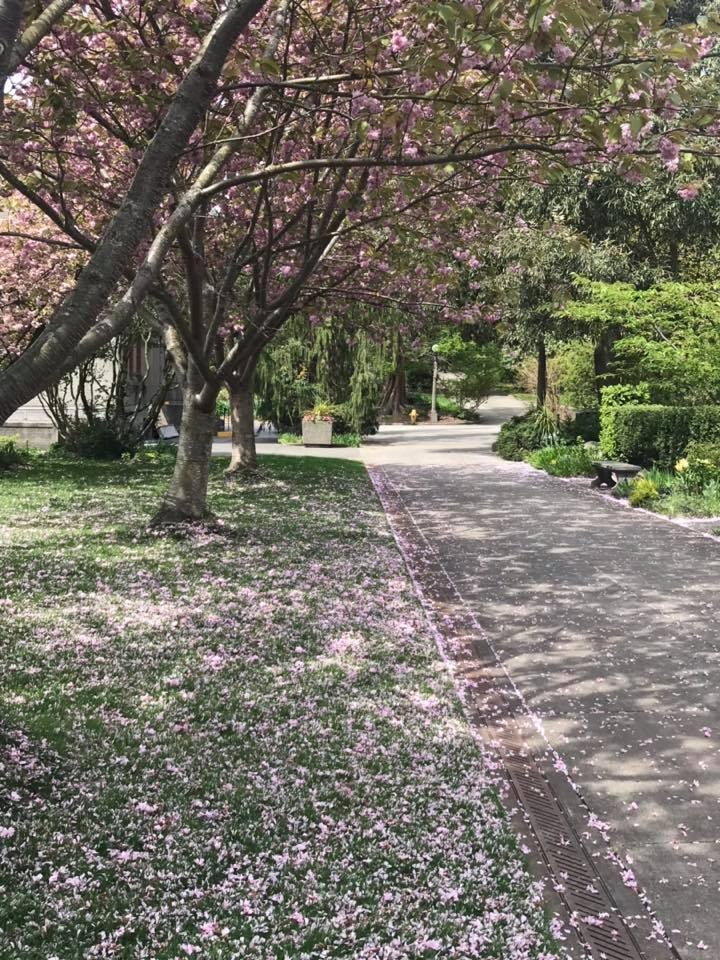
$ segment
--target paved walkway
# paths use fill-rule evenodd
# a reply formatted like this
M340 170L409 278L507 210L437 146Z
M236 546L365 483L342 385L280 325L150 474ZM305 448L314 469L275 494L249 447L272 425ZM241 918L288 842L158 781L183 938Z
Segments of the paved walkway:
M580 484L564 483L496 458L489 450L500 423L520 407L510 398L492 398L480 426L386 427L360 451L339 451L341 455L382 466L424 535L431 541L447 574L488 635L501 662L596 816L609 824L613 849L632 861L634 871L683 959L720 958L720 545L666 521L621 508ZM271 447L268 452L303 453L308 451Z

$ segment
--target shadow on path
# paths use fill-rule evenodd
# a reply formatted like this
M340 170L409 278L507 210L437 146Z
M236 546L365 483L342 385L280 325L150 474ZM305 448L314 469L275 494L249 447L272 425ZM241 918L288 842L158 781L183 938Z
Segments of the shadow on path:
M389 447L380 459L369 446L364 452L367 462L380 462L424 536L432 543L449 577L490 638L496 652L554 750L560 754L595 815L610 824L612 847L633 861L635 873L684 958L720 957L720 638L720 546L665 521L618 508L582 487L547 478L522 465L503 464L489 452L495 430L481 424L461 436L447 428Z

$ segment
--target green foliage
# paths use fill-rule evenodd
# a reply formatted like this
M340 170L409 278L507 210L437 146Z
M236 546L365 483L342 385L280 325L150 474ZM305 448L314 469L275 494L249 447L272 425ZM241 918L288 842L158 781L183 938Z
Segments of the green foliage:
M596 408L598 404L598 396L596 387L593 344L589 341L575 340L560 346L555 355L549 362L549 380L556 380L561 402L578 410Z
M134 454L128 453L124 453L121 459L126 462L130 461L133 465L137 466L160 463L166 463L174 461L177 456L177 443L165 441L161 440L155 444L143 447Z
M119 460L126 454L134 454L138 446L139 440L125 432L120 432L115 423L99 420L90 422L78 419L69 423L62 438L54 445L54 449L88 460Z
M578 324L597 329L617 328L622 334L614 344L615 360L613 367L616 375L626 382L646 381L652 386L649 401L666 404L711 404L720 401L720 285L704 283L659 283L647 289L638 289L627 283L612 284L585 282L581 285L586 299L567 303L563 314Z
M314 328L303 318L297 318L286 325L280 337L263 352L256 374L255 390L256 412L260 419L271 421L282 431L298 433L305 412L321 401L333 404L336 430L340 432L356 432L364 435L376 432L381 391L387 371L385 357L381 347L373 343L363 329L353 331L346 325L330 322Z
M585 410L578 410L573 421L570 428L576 437L580 437L586 441L598 441L600 436L600 415L598 409L587 409Z
M493 446L493 450L504 459L512 461L523 461L529 453L543 445L539 442L535 425L535 410L526 414L517 416L502 424L498 437Z
M573 445L556 445L545 447L530 454L528 461L531 465L546 472L552 476L565 477L593 476L595 472L591 460L590 454L581 442Z
M643 470L643 476L652 481L659 493L664 494L669 493L672 489L676 481L676 477L674 473L657 467L651 467Z
M694 493L700 493L711 484L720 481L720 442L692 441L687 446L686 454L675 465L675 469L678 485L687 491Z
M500 332L507 343L525 350L535 350L539 337L562 339L576 335L580 328L583 335L588 335L588 328L557 308L572 296L577 275L611 281L627 276L626 259L617 247L604 243L591 244L578 232L558 223L549 224L541 211L536 211L537 215L529 214L535 225L533 229L524 224L511 227L500 234L486 258L482 295L485 302L498 304L504 321Z
M10 437L0 436L0 471L9 469L13 467L21 465L25 459L25 455L23 451L19 449L17 445L18 441L17 437Z
M348 385L349 393L347 400L342 404L340 412L342 421L356 434L375 434L378 426L378 411L386 373L384 358L382 352L370 339L364 331L359 331L356 337L353 368Z
M601 408L608 409L614 407L623 406L631 404L645 404L650 402L650 386L646 383L639 383L637 384L620 384L603 387L601 393Z
M639 477L631 482L629 497L629 503L634 507L645 507L660 499L660 493L653 481L647 477Z
M628 498L632 488L632 481L625 479L618 482L611 490L611 494L614 498L621 499Z
M533 425L536 439L539 444L544 445L554 445L560 437L560 423L556 415L546 405L537 409L534 413Z
M720 517L720 482L712 481L699 493L688 491L679 485L675 485L671 492L659 500L654 508L658 512L671 516Z
M439 356L449 371L457 376L453 379L444 378L442 382L443 392L462 407L467 403L478 404L485 400L491 391L501 382L504 371L503 359L499 348L494 343L480 344L471 339L465 339L456 328L445 331L437 343Z
M346 433L337 434L333 432L331 443L332 446L348 448L356 448L361 446L362 440L360 434ZM278 435L278 443L282 445L303 445L303 435L285 432Z
M477 421L478 415L476 411L462 406L455 400L439 392L436 397L436 408L440 416L452 417L462 420ZM416 409L421 415L426 415L431 407L431 393L414 391L408 393L408 403L411 409Z
M555 447L565 440L576 439L572 434L572 426L560 422L547 408L531 409L527 414L514 417L503 424L493 448L503 459L518 461L526 459L528 454L544 447Z
M678 407L645 404L613 407L611 446L609 443L605 420L601 437L602 448L605 455L644 466L656 464L664 468L672 468L683 455L691 440L720 441L720 406Z
M634 385L621 384L604 387L601 392L600 419L600 432L599 436L602 452L604 456L620 460L623 456L619 450L616 434L616 414L618 409L629 405L648 404L650 400L650 391L647 384L640 384Z
M217 417L225 419L230 416L230 407L229 394L227 388L223 387L220 392L217 398L215 408L215 413Z
M616 273L615 279L632 280L644 287L663 277L696 277L698 266L718 240L720 194L717 189L703 189L691 203L680 196L677 189L689 179L687 173L664 173L657 168L640 183L632 183L609 166L603 172L578 170L569 173L553 185L528 191L528 199L534 209L523 211L523 215L550 217L569 225L587 238L593 247L599 244L611 244L625 261L625 269ZM708 186L717 184L717 168L703 162L700 173L697 157L690 160L685 154L682 163L691 163L695 176L704 176ZM685 0L672 6L695 10L709 5L701 0Z
M715 469L720 471L720 441L692 440L688 443L685 454L686 459L692 464L698 462L705 462L711 465Z
M326 401L318 400L311 409L305 412L304 417L305 420L334 420L336 416L337 412L336 406Z

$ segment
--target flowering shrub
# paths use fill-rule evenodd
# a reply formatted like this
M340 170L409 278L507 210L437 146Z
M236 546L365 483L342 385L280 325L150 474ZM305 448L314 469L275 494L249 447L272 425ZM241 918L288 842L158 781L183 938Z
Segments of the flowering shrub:
M685 491L693 493L701 493L705 487L714 482L720 480L720 465L713 459L711 451L717 448L717 444L690 444L688 456L679 459L674 466L678 483ZM708 456L704 456L705 448L709 448Z
M540 889L532 881L498 800L500 776L470 730L364 468L349 462L264 457L262 482L249 489L225 489L222 462L213 462L210 505L227 527L169 537L143 531L172 466L167 462L91 463L41 461L0 484L0 524L4 524L3 594L0 600L0 696L3 706L0 796L0 956L16 959L133 957L265 960L270 957L344 958L552 960Z

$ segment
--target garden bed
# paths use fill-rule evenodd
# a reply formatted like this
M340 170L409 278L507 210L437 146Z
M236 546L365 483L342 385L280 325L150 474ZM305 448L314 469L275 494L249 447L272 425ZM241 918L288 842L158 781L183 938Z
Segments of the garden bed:
M223 459L214 460L210 504L226 525L163 537L146 529L172 465L159 454L134 463L75 464L36 457L28 468L0 477L0 534L4 540L0 628L0 694L4 722L0 736L0 955L19 958L153 957L270 958L489 958L527 960L550 956L545 912L499 804L496 779L464 717L364 468L352 462L263 457L263 480L248 487L227 487L222 480Z

